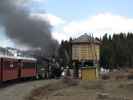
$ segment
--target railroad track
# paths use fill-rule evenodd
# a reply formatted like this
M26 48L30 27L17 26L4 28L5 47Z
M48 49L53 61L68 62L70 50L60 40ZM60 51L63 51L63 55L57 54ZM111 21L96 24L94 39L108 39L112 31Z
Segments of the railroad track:
M45 85L49 85L48 84L56 82L58 80L32 80L34 81L30 80L31 81L25 80L27 81L20 81L14 82L16 81L5 83L7 84L2 87L4 88L0 88L0 100L28 100L26 99L25 99L30 93L32 90L43 86Z
M29 78L25 79L21 79L11 80L3 82L0 82L0 89L5 88L9 86L10 86L23 83L35 81L39 81L38 80ZM45 80L43 79L38 79L41 80Z

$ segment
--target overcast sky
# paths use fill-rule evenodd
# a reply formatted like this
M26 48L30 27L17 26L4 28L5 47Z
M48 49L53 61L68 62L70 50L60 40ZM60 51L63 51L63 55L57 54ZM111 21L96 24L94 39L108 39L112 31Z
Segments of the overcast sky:
M95 37L96 36L99 37L106 33L110 33L110 34L114 33L125 32L133 32L133 14L132 10L133 8L132 3L133 5L133 0L29 0L29 2L25 2L25 4L24 5L30 9L30 12L31 16L35 16L39 17L43 19L47 19L51 24L53 26L52 33L53 37L60 41L65 39L69 39L69 37L76 37L84 33L93 33ZM14 45L11 41L11 40L6 37L4 33L4 29L0 26L0 40L1 38L0 46L8 46Z

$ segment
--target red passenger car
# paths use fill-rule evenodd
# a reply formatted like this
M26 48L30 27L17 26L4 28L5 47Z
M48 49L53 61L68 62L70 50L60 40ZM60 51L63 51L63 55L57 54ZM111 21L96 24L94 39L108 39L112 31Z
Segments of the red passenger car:
M21 78L34 77L37 75L36 60L37 59L31 58L15 57L5 56L1 56L0 54L0 81L5 81L17 79Z
M4 57L0 57L0 80L3 81L11 80L16 79L18 78L19 72L20 63L17 61L19 60L11 57L2 56Z
M34 59L20 59L21 64L20 77L21 78L31 77L35 77L37 73L36 69L37 71L36 66L36 60Z

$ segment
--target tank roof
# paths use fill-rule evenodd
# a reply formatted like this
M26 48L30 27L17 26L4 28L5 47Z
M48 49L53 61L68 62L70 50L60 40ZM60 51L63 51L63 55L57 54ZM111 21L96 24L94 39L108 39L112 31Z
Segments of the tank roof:
M100 41L96 38L92 37L94 36L89 35L86 33L84 33L84 34L77 38L73 40L72 39L72 43L95 43L100 44Z

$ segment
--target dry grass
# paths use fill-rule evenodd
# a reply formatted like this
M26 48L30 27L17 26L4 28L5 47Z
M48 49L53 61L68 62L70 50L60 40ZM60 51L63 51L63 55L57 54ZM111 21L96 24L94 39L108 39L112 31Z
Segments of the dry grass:
M45 97L43 96L47 97L50 93L55 91L59 89L61 89L67 87L67 85L63 84L61 83L63 82L58 81L60 82L57 82L53 84L54 83L48 84L46 85L33 90L30 94L26 99L29 100L41 100L41 98Z
M97 95L96 100L130 100L129 98L122 96L124 97L121 97L117 96L117 97L109 95L110 94L103 94L101 93Z
M57 82L51 83L44 86L36 89L32 91L30 95L27 99L28 100L133 100L130 98L133 98L132 94L133 90L133 81L125 80L127 81L118 81L108 80L102 81L104 80L90 81L85 81L73 80L73 79L69 77L62 80L60 80Z
M62 79L63 80L61 81L69 86L77 86L79 84L79 80L75 79L74 79L71 77L64 77L66 78Z
M124 84L125 83L121 84L117 87L121 89L122 89L126 91L126 90L132 92L133 92L133 83L126 83Z
M91 90L89 89L94 90L104 90L104 85L102 81L83 81L80 83L80 87L84 88L82 89Z
M68 87L75 86L78 84L78 81L70 78L66 78L62 80L60 80L57 82L49 84L46 85L33 90L27 98L26 96L26 100L41 100L44 96L47 97L49 97L47 96L54 92L58 90L60 90ZM58 95L58 96L63 94L60 93L55 94Z

